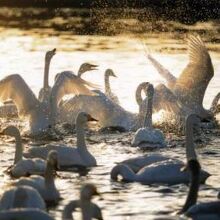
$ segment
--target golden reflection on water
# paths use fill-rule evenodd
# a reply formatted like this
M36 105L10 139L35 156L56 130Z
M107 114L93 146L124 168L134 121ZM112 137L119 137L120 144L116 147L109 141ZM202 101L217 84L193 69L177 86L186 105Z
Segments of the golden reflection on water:
M24 32L14 29L1 30L0 39L0 66L1 78L11 73L20 73L33 90L37 94L42 84L43 77L44 55L46 50L56 48L58 51L51 64L50 77L50 84L52 84L55 74L64 70L72 70L76 72L81 63L86 62L92 62L99 65L99 70L86 74L84 78L100 85L103 85L104 70L111 67L119 78L111 79L112 89L118 96L122 106L126 109L136 113L138 109L135 100L134 92L138 84L144 81L152 82L154 85L164 82L147 60L141 42L134 38L118 37L76 36L63 35L59 36L51 36L38 34L39 30L34 30L31 32ZM118 220L125 219L152 219L164 212L172 213L180 208L184 201L187 190L187 186L179 185L170 187L166 186L146 186L135 183L128 184L111 182L109 174L112 167L118 162L133 156L142 155L142 151L130 147L130 143L133 133L127 134L112 134L100 136L91 135L90 139L98 141L97 145L91 142L87 143L91 151L97 159L99 166L93 169L85 176L80 176L76 173L66 172L58 173L62 177L57 179L56 183L64 199L55 209L51 209L50 212L59 219L64 205L70 200L77 198L79 189L82 183L87 181L95 183L100 191L103 195L103 200L95 199L96 203L100 205L103 210L105 219L114 219ZM219 149L220 141L219 137L210 136L208 146L198 148L201 163L203 167L213 174L208 183L209 185L201 187L200 201L211 200L216 198L220 175L218 171L220 167L219 163L220 155ZM154 54L157 59L168 68L171 72L177 76L187 63L188 58L186 53L181 51L176 54ZM5 138L0 144L1 160L0 186L4 186L11 182L10 178L1 172L13 163L13 157L14 147L12 142ZM211 53L216 73L209 86L204 101L205 106L209 107L213 97L219 91L220 79L220 63L218 54ZM185 148L180 146L177 148L170 148L160 151L169 156L184 160ZM153 120L158 122L163 116L163 111L153 115ZM75 143L75 137L69 136L62 140L68 143ZM152 39L152 45L159 43Z

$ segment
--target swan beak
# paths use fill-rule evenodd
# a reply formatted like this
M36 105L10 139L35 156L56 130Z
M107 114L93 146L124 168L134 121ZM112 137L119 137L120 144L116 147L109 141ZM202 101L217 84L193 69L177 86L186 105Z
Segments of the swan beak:
M87 120L90 121L98 121L92 117L92 116L88 114L87 116Z
M55 56L56 53L56 49L55 47L52 51Z
M118 78L113 71L112 75L113 77Z
M90 64L90 69L93 70L98 70L98 65L92 64Z

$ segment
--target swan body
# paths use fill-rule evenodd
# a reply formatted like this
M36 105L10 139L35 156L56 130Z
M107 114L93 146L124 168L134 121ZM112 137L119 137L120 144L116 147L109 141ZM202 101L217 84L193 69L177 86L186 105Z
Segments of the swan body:
M147 105L144 109L145 113L145 116L143 121L143 125L144 127L138 129L136 132L132 141L132 146L137 147L135 146L146 147L144 146L151 147L166 147L165 139L163 134L161 130L157 129L154 129L152 125L152 108L153 104L154 88L152 84L148 83L147 90L147 96L143 102L144 103Z
M47 102L41 102L37 99L32 91L20 75L16 74L8 76L1 80L0 81L0 100L3 101L10 99L14 102L18 110L20 116L24 116L28 117L29 121L30 130L33 135L37 135L48 131L48 129L54 126L57 121L57 107L59 102L64 95L72 93L77 94L93 95L95 94L88 89L93 85L88 82L77 77L71 72L66 71L59 74L59 76L53 87L51 91L51 95L49 103Z
M37 209L25 208L23 209L13 209L5 211L1 211L0 214L0 219L3 220L27 220L55 220L45 212L41 210Z
M46 208L44 201L38 192L38 191L31 187L27 186L19 186L17 187L13 187L6 191L5 191L1 197L0 204L0 210L8 210L14 208L36 208L45 210Z
M210 118L212 115L210 111L204 109L203 104L204 95L208 85L210 81L214 75L214 71L211 59L207 49L199 36L190 36L188 39L188 47L189 61L187 65L182 72L178 78L174 76L150 55L148 55L148 58L156 69L157 69L160 75L166 80L168 88L165 89L173 95L168 94L166 97L160 98L154 100L154 105L157 106L157 105L161 106L166 105L167 99L171 99L174 106L178 101L182 107L175 109L170 105L174 113L178 115L180 109L186 115L192 114L193 113L197 114L202 118ZM160 87L158 87L156 92L160 93Z
M46 162L43 160L39 158L27 159L22 157L23 153L23 150L22 141L21 137L20 132L15 126L9 126L3 130L2 134L11 136L15 138L16 146L15 156L14 161L14 165L11 167L10 167L8 171L11 175L12 176L18 178L22 176L26 176L34 174L44 175L46 168Z
M39 157L44 159L48 156L47 155L50 150L56 150L58 155L59 164L61 167L70 166L80 166L89 167L96 166L96 160L92 154L88 151L86 146L84 134L84 127L86 124L89 118L88 114L84 112L80 112L77 117L76 122L77 142L77 146L78 147L74 148L70 146L62 145L48 145L44 147L33 147L27 150L29 151L23 154L27 157Z
M96 188L93 184L84 184L86 185L82 186L80 194L80 199L78 200L74 200L69 202L65 207L62 214L62 219L65 220L73 220L72 213L76 208L81 208L82 216L82 220L90 220L94 218L97 219L101 220L103 219L101 209L95 204L91 202L92 197L95 195L99 195Z
M100 91L95 90L97 96L86 96L84 95L76 96L65 102L63 104L60 108L61 117L61 121L65 122L74 123L76 115L81 111L84 111L91 115L91 117L98 121L98 125L102 128L112 127L113 128L119 128L126 131L131 130L135 130L140 127L139 122L140 124L140 118L144 118L142 117L143 111L139 110L139 114L134 114L127 111L119 105L108 98L105 94ZM146 83L141 83L138 87L136 91L136 100L139 106L140 106L142 102L141 91L146 89Z
M21 178L16 182L15 183L16 186L21 186L25 185L26 186L30 186L34 188L39 192L42 197L46 202L50 202L57 203L60 198L60 196L59 192L56 188L54 181L54 172L57 167L58 159L57 152L55 151L50 151L47 158L47 165L45 173L45 177L34 175L33 175L29 177L23 177Z
M141 169L146 166L150 165L154 163L170 159L170 157L167 157L160 154L152 154L148 155L148 154L146 155L137 157L128 159L121 162L118 164L123 164L129 167L132 171L136 173Z
M8 103L10 104L5 104L1 106L0 107L0 117L3 118L11 118L18 117L18 112L16 106L12 103Z
M167 160L156 162L142 168L136 173L125 164L121 164L117 165L112 169L111 173L111 177L113 180L117 180L118 176L121 175L123 179L129 182L140 182L144 184L150 184L157 183L170 184L189 183L189 173L185 171L181 171L182 168L184 168L184 162L174 159L167 159ZM188 161L191 157L195 157L195 151L193 143L193 125L198 123L197 116L192 114L187 117L186 122L186 153ZM210 175L206 171L202 171L200 181L204 183Z

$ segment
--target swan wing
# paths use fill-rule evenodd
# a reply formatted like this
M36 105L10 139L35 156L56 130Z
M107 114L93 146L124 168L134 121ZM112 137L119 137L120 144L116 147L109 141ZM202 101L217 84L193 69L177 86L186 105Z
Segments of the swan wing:
M172 75L173 74L168 71L170 70L168 70L153 57L151 56L153 55L148 54L147 57L152 64L158 72L167 82L168 88L172 88L175 84L176 80L176 77Z
M9 99L13 100L13 101L18 109L19 113L19 114L23 115L28 114L29 111L39 105L39 102L32 91L20 75L16 74L13 75L10 75L1 80L0 81L0 101L4 101Z
M189 60L188 64L183 71L177 80L174 89L174 94L181 98L179 99L184 102L189 104L193 103L198 104L202 104L205 92L208 85L211 79L214 75L214 71L210 55L209 55L208 51L203 42L199 36L190 36L188 39L188 48Z
M97 95L88 88L95 88L97 87L93 84L87 81L82 79L74 74L70 71L65 71L59 74L53 87L52 90L51 94L56 96L57 103L59 103L60 99L65 95L72 94L79 95L79 94L92 96Z

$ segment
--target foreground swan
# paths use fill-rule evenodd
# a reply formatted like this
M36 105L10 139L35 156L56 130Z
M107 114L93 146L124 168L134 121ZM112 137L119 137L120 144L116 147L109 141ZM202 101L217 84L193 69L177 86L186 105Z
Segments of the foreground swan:
M184 215L191 218L197 220L195 219L202 220L200 219L208 220L210 219L215 220L220 219L220 211L219 206L220 208L220 202L219 200L211 202L196 204L197 200L200 182L199 180L200 176L200 168L201 170L200 164L197 159L195 154L194 156L190 157L187 164L187 169L189 170L191 178L189 189L189 191L184 205L180 213L184 213Z
M96 119L98 121L98 125L102 128L114 128L122 130L135 130L141 126L140 122L143 117L144 112L143 109L141 111L141 105L143 100L141 96L141 92L146 90L147 83L144 82L139 85L136 91L136 100L139 106L139 114L134 114L127 111L119 105L113 102L108 98L100 91L96 91L98 95L96 96L89 96L81 95L76 97L76 96L65 102L60 108L61 121L71 123L75 123L75 118L78 112L84 111L90 114L92 118Z
M18 178L22 176L26 176L34 174L44 175L46 168L46 162L43 160L38 158L28 159L23 158L23 149L21 136L19 130L14 126L8 126L7 128L3 130L2 134L5 135L11 136L15 138L15 144L16 142L15 148L16 148L14 161L14 165L10 167L7 171L14 177Z
M167 159L169 160L160 161L144 167L135 174L127 165L121 164L114 167L111 172L111 178L116 181L120 174L124 180L130 182L140 182L144 184L162 183L163 184L170 184L189 183L189 173L180 170L184 167L184 163L178 160L174 159ZM198 119L196 115L189 115L186 120L186 156L188 160L192 157L196 155L193 142L193 125L198 123ZM201 174L200 182L204 182L210 176L207 172L203 171Z
M172 102L175 103L180 102L182 106L181 109L185 115L192 113L196 113L202 118L208 118L212 117L212 113L203 107L203 101L206 89L210 81L214 75L214 71L211 59L207 49L199 36L190 36L188 39L188 47L189 61L187 65L179 77L178 79L174 76L166 69L160 64L150 55L148 55L148 58L156 69L157 69L160 75L166 80L168 88L164 86L166 91L173 93L172 97L169 95L163 99L155 99L155 107L158 105L162 107L166 100L172 98ZM173 109L174 113L179 114L179 110ZM160 86L156 88L156 91L160 93ZM156 109L159 110L159 108Z
M13 187L6 191L5 191L1 197L0 204L0 210L6 210L14 208L31 208L46 209L46 206L44 201L38 192L38 191L31 187L27 186L19 186L17 187Z
M135 147L137 146L142 147L151 147L149 148L158 147L166 147L165 139L163 134L161 130L157 129L154 129L152 125L152 107L153 103L154 89L153 85L149 83L147 87L147 106L145 112L145 117L143 121L143 127L138 129L136 132L132 141L132 146Z
M50 95L51 91L51 87L49 85L49 72L50 64L51 60L56 53L56 48L52 49L54 50L48 51L46 52L45 59L44 74L43 87L39 92L38 98L40 102L48 102L49 100Z
M87 122L90 117L87 113L83 112L80 112L77 117L76 121L76 125L77 141L76 148L70 147L72 146L58 145L48 145L44 147L35 147L29 148L27 152L23 154L27 157L39 157L44 159L48 156L47 155L50 150L56 150L58 154L59 165L62 167L69 166L80 166L89 167L96 166L96 160L92 154L87 150L87 147L85 141L85 135L84 126L85 128Z
M50 128L54 126L57 120L57 107L59 102L64 95L72 93L77 95L81 94L90 95L94 95L94 93L88 89L93 86L92 84L75 76L71 71L67 71L59 74L59 76L56 81L51 91L51 97L49 103L41 102L38 100L32 91L20 75L16 74L14 75L10 75L1 80L0 81L0 101L4 101L10 99L14 102L18 110L20 116L25 116L29 118L30 131L33 135L37 135L43 132L45 132Z
M26 208L20 209L20 208L18 209L13 209L5 211L1 211L0 214L0 219L3 220L55 220L45 212L41 210L32 208Z
M75 200L68 203L65 207L63 211L62 218L64 220L73 220L72 213L76 208L80 208L82 213L82 220L86 220L97 219L101 220L103 219L101 209L95 204L91 202L92 197L95 195L99 195L96 188L93 184L85 184L81 189L80 196L80 200Z
M16 186L21 186L25 185L26 186L30 186L34 188L39 192L42 197L46 202L56 204L60 198L60 196L59 192L56 188L54 181L55 171L57 169L58 163L58 156L56 151L50 151L47 158L47 165L45 173L45 178L41 176L33 175L29 177L25 177L21 178L16 182L15 183Z

